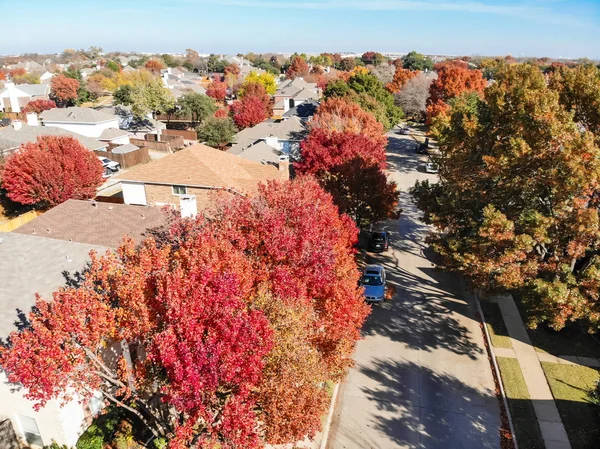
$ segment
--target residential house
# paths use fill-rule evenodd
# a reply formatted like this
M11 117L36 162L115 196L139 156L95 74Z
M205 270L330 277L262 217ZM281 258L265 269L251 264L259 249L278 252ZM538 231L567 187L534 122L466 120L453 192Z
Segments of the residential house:
M81 75L84 79L88 77L96 71L96 69L90 68L84 68L80 70Z
M286 80L279 85L275 94L274 95L274 103L273 117L276 118L281 117L289 110L307 101L316 101L320 99L322 95L321 89L319 89L316 83L308 83L301 78L297 78L293 80Z
M91 108L71 107L67 108L55 108L48 110L42 112L40 116L45 126L54 126L86 136L94 138L99 138L103 132L109 129L119 129L119 117L115 115L103 111L99 111Z
M137 166L125 173L113 177L120 180L125 204L160 206L169 205L180 208L184 216L195 216L199 209L204 208L210 201L209 196L211 192L221 190L236 194L254 193L260 183L268 180L289 179L289 162L282 160L278 167L263 165L201 144L197 144L149 163Z
M227 153L251 160L259 163L275 165L279 163L279 157L286 154L293 161L297 159L300 151L300 143L306 136L307 130L304 121L298 117L294 116L284 120L263 122L253 127L245 129L236 134L232 140L234 143ZM273 151L269 152L265 145L270 146Z
M129 133L130 137L143 138L147 134L155 134L160 135L162 130L166 128L165 124L159 121L155 120L149 116L143 117L136 117L129 106L118 105L113 107L107 107L100 109L100 111L110 115L115 115L118 119L118 128Z
M40 79L41 83L45 83L45 84L49 83L54 76L55 76L54 73L47 71L46 71L40 75Z
M27 105L30 101L43 99L48 101L50 92L50 86L47 84L22 84L16 85L11 82L4 82L4 88L0 89L0 111L7 112L21 112L21 109Z
M32 113L27 115L28 123L24 124L19 120L14 120L11 125L4 127L0 127L0 156L6 156L11 154L19 148L22 144L36 141L38 137L47 135L58 136L70 136L76 138L83 146L92 151L103 150L110 146L105 142L101 142L97 140L77 133L53 126L39 126L36 114Z
M206 94L206 88L201 85L202 78L194 74L187 74L175 68L168 68L163 71L162 76L164 86L169 89L175 98L179 98L189 92L193 92L202 94Z
M125 145L130 143L130 133L126 131L122 130L118 128L108 128L103 131L98 138L99 141L105 142L113 146Z
M304 121L304 122L308 122L316 112L319 105L319 101L306 101L290 109L282 115L285 120L292 117L297 117Z
M28 235L36 235L61 240L86 244L99 245L111 248L116 248L122 243L124 236L128 236L139 243L148 235L147 230L166 225L167 217L159 208L78 200L71 199L55 207L15 230L12 232Z
M41 230L40 235L27 235L16 233L0 233L0 270L2 277L0 284L0 339L5 341L11 332L17 330L18 323L23 324L35 303L37 292L43 299L51 299L53 292L65 285L66 273L72 276L82 271L89 260L90 249L104 254L108 247L60 240L44 236L45 230ZM89 423L89 419L101 408L101 401L93 400L86 404L82 404L77 400L73 400L62 406L61 400L51 400L42 409L34 410L34 403L24 397L25 392L23 387L8 382L5 373L0 369L0 420L9 419L16 436L25 444L41 447L55 441L59 444L74 447L79 437Z
M22 69L26 70L26 72L31 73L40 73L44 71L45 67L42 65L34 61L24 61L26 62L22 62L8 66L9 70Z

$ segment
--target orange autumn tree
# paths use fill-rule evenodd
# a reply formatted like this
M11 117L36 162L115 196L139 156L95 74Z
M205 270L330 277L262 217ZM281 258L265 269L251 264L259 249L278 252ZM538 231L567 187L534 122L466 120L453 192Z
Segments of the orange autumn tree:
M161 61L154 59L147 61L144 66L145 68L155 75L156 75L160 74L161 70L165 68L165 66Z
M427 115L429 123L435 117L448 110L446 106L448 101L464 93L473 92L481 94L488 83L480 70L472 70L465 68L460 64L450 62L438 65L438 78L431 83L430 90L430 94L427 103Z
M51 98L59 105L64 106L73 103L78 97L78 90L80 87L80 83L75 79L68 77L61 73L61 74L54 76L51 80Z
M345 99L332 97L321 103L309 125L312 130L319 129L329 134L336 133L342 133L359 134L373 141L383 148L387 143L387 139L384 133L383 125L371 114L363 110L358 104L348 101Z
M398 93L404 86L410 80L416 77L421 73L419 70L413 71L401 67L397 67L392 81L386 85L386 89L392 93Z

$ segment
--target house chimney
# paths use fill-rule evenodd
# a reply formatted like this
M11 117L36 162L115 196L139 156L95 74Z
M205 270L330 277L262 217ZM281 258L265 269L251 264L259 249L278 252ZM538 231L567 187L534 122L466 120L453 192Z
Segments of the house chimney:
M280 154L279 159L278 167L281 174L282 178L286 179L290 179L289 162L289 156L287 155L281 155Z
M32 113L27 113L26 117L27 119L27 125L30 126L39 126L39 124L38 115L34 112L30 112Z
M19 130L22 128L22 124L21 120L13 120L12 123L13 128L18 131Z

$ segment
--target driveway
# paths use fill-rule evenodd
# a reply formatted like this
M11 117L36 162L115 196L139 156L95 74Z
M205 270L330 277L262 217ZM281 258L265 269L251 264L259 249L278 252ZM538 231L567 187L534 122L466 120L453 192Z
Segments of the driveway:
M389 282L396 286L396 294L391 302L375 306L363 330L364 339L358 343L355 353L355 366L341 386L328 444L328 449L411 448L440 449L500 449L500 414L491 372L471 297L464 289L460 277L435 270L433 255L424 242L428 229L419 219L419 213L413 204L407 191L419 179L436 180L436 175L425 174L419 167L427 161L427 157L417 155L414 150L416 144L411 137L389 134L388 161L391 179L397 182L401 191L401 205L403 213L400 219L383 224L378 228L387 229L391 235L390 250L385 254L368 256L368 263L381 263L386 267Z

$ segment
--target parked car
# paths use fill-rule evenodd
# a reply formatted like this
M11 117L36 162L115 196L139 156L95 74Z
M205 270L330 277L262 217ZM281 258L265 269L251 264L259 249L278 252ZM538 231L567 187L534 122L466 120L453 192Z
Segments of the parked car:
M369 238L368 249L369 251L380 252L384 251L388 249L389 241L389 234L385 231L372 231Z
M99 156L98 158L101 162L104 168L108 168L110 171L114 173L120 170L121 167L120 164L105 157L101 157Z
M360 281L360 285L364 287L365 300L369 303L382 302L385 297L385 290L386 276L384 268L380 265L368 265L363 269L363 274Z
M408 127L404 127L399 129L398 134L405 135L410 135L411 131L412 130Z
M437 174L438 172L438 165L434 163L428 163L426 164L425 165L425 172L428 173L433 174Z

